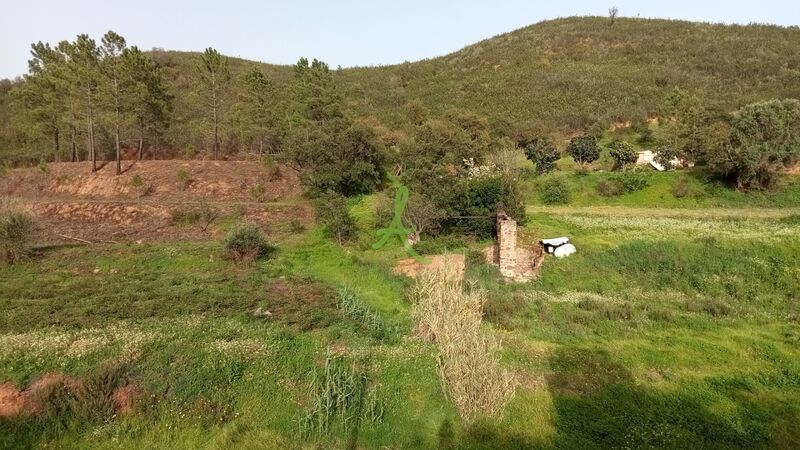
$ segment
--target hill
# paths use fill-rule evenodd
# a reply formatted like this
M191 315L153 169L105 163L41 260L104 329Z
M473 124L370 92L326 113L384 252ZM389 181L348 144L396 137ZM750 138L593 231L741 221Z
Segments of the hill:
M706 104L730 110L754 101L777 97L800 97L800 29L758 25L720 25L664 20L620 19L612 25L606 18L567 18L543 22L483 41L441 58L393 67L352 69L341 72L349 98L364 111L373 106L389 116L397 111L397 105L410 98L419 98L435 111L454 106L470 109L488 116L497 125L535 124L546 129L580 130L598 121L604 123L640 119L656 115L663 99L675 86L697 96Z
M404 104L418 98L436 114L455 106L487 116L496 134L511 134L535 130L563 136L590 129L604 129L614 123L642 122L663 113L664 98L676 88L697 97L704 105L730 111L756 101L774 98L800 97L800 29L765 25L726 25L665 20L619 19L612 25L605 17L575 17L546 21L486 40L441 57L391 66L348 68L335 71L338 85L354 116L375 117L393 129L406 122ZM206 107L197 92L196 69L200 54L154 50L151 54L162 69L169 93L174 97L174 109L165 143L174 149L191 153L206 150L208 140L205 123ZM248 67L258 66L273 83L272 100L278 118L286 117L286 107L291 95L293 68L230 58L231 71L236 82ZM10 119L0 129L0 154L15 160L22 147L33 145L29 130L9 130ZM243 97L243 88L235 83L224 126L228 148L235 148L244 126L236 108ZM13 84L0 85L0 118L13 115L7 96Z
M800 97L800 29L765 25L726 25L667 20L619 19L612 26L606 17L573 17L542 22L483 41L442 57L391 66L340 69L337 73L347 100L359 115L376 115L391 126L404 122L403 104L418 98L436 113L451 107L461 107L488 116L494 125L504 128L525 125L568 132L587 128L596 122L606 124L648 118L659 114L662 100L676 87L700 98L705 104L727 110L735 109L748 103L771 98ZM169 52L162 55L162 63L171 67L172 91L183 92L198 54ZM256 63L281 87L291 80L291 67ZM233 70L241 70L249 64L243 60L233 60ZM278 92L277 99L284 100L286 92Z

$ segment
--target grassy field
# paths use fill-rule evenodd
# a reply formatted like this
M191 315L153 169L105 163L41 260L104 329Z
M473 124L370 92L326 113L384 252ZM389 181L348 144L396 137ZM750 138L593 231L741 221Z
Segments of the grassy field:
M569 205L583 207L606 206L617 206L655 208L798 208L800 204L800 179L795 176L785 176L772 191L756 191L747 193L736 191L698 171L691 170L660 172L645 170L647 185L643 190L610 197L603 196L597 189L598 183L602 180L610 181L619 172L597 171L584 175L575 173L572 161L565 158L558 162L563 170L540 177L530 177L525 183L527 188L526 205L544 205L538 187L550 179L555 178L562 180L569 188L571 195Z
M500 282L495 269L468 256L467 278L485 291L484 325L503 345L502 364L516 377L517 392L501 417L464 423L444 393L436 365L436 346L410 337L412 305L406 294L413 281L391 274L391 266L404 255L398 246L371 251L370 198L352 205L363 232L358 244L339 248L315 228L282 243L275 258L242 268L225 259L216 242L47 247L25 263L0 269L0 378L22 388L46 372L78 377L93 389L76 398L48 391L43 399L51 413L0 421L0 447L119 448L299 448L598 448L797 448L800 444L800 226L797 209L779 207L791 190L744 199L774 208L743 207L736 194L685 204L676 199L665 208L659 193L679 174L659 174L648 192L611 203L581 193L581 184L604 174L570 177L579 206L543 207L531 201L529 221L519 236L523 242L559 235L570 235L579 252L564 260L547 259L539 279L523 285ZM325 430L308 431L303 425L312 412L314 384L325 371L327 358L357 367L367 393L382 413L353 421L335 418ZM101 406L115 388L126 384L136 386L133 411L122 415ZM338 300L341 287L352 292L359 308L344 308ZM256 307L270 310L270 318L252 314ZM719 201L725 207L689 209Z

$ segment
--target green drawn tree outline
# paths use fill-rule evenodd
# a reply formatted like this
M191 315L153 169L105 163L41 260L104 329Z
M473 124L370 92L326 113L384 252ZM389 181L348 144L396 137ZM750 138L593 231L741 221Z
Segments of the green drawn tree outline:
M415 231L413 228L405 228L402 222L402 216L408 203L409 195L409 189L405 186L400 186L396 191L394 207L394 216L390 224L387 228L381 228L376 233L379 237L379 241L373 244L372 248L377 250L383 247L391 237L396 236L400 239L407 253L418 262L425 264L430 264L431 260L421 257L411 246L408 242L407 236Z

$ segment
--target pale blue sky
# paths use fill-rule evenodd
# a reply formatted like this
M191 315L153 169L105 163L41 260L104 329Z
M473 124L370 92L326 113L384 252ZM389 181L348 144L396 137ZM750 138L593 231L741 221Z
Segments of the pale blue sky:
M229 55L278 64L292 64L301 56L321 58L334 67L342 66L391 64L437 56L457 50L476 41L547 19L576 15L606 15L609 7L616 4L622 16L672 18L713 22L740 23L758 22L800 26L800 7L795 0L725 1L674 0L645 2L628 0L539 1L527 0L462 1L456 2L413 0L398 1L380 0L300 0L290 1L200 0L190 1L138 0L122 2L111 0L4 0L0 10L0 78L13 77L26 71L30 43L37 41L56 42L85 32L98 39L106 30L113 29L144 50L156 47L179 50L199 50L212 46Z

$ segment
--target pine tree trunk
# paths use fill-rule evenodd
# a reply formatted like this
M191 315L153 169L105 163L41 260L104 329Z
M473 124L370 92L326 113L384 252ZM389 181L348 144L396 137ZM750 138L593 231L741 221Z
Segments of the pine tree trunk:
M119 175L121 174L121 154L119 136L119 126L118 122L115 126L115 137L116 159L116 174ZM118 112L117 115L118 117Z
M121 153L119 135L119 109L118 105L115 109L115 138L116 160L116 174L119 175L121 174Z
M71 161L76 163L78 159L77 150L75 139L76 134L74 125L72 125L71 128L71 133L70 137L71 143Z
M88 122L88 128L89 150L91 160L92 164L92 172L97 172L96 153L94 137L94 127L93 106L91 96L91 89L87 93L88 105L89 109Z
M140 119L139 139L138 146L138 160L141 161L143 156L143 146L144 128L144 124L142 120Z
M60 162L60 149L59 132L59 128L57 127L55 128L54 129L54 161L56 162Z
M218 153L219 153L218 127L218 123L216 107L215 106L214 112L214 116L213 120L214 122L214 159L219 159Z

